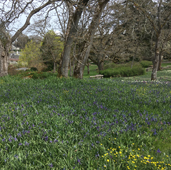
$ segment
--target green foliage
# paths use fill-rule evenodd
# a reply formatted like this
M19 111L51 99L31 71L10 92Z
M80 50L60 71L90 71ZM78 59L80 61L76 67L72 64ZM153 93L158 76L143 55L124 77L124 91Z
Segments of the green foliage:
M131 69L130 64L124 64L126 65L120 64L118 65L114 65L113 64L114 68L109 68L105 70L100 71L99 73L103 75L104 75L104 77L129 77L134 76L141 75L145 74L145 69L140 66L139 64L135 64Z
M47 68L43 68L42 71L43 72L47 72L52 70L52 67L45 67Z
M23 72L19 72L17 75L17 77L19 77L21 79L28 77L28 78L33 79L44 79L48 77L55 76L57 76L57 74L46 72L32 71L21 71Z
M42 42L41 48L42 56L44 62L47 66L49 68L47 68L50 72L53 69L54 63L58 62L61 56L63 49L63 42L61 41L61 37L56 35L54 31L52 30L51 30L47 32Z
M44 73L40 72L36 72L35 74L35 72L30 75L32 75L31 78L34 79L42 79L47 78L47 75Z
M37 71L39 70L35 67L31 67L30 70L31 71Z
M170 104L171 94L170 85L163 81L159 84L151 81L145 82L122 82L120 78L110 79L94 80L63 79L57 79L56 77L48 75L46 79L26 80L19 79L19 77L14 77L8 76L0 78L0 117L2 120L0 123L0 139L1 137L0 165L1 169L31 169L75 169L79 170L90 169L124 170L128 169L147 170L170 169L171 155L170 144L171 140L170 136L171 128L170 122L171 118ZM162 73L169 76L171 73Z
M98 74L97 65L91 64L89 67L89 74L88 74L87 70L88 72L87 67L85 67L83 75L84 78L89 78L89 76L97 75Z
M104 65L104 71L106 69L113 68L117 66L115 63L111 62L108 63Z
M165 66L163 67L171 65L171 63L162 63L161 66Z
M29 41L31 42L28 42L23 50L21 50L21 55L19 57L19 64L22 65L29 66L33 63L39 62L40 61L41 51L40 53L40 48L41 44L37 44L37 43L33 41Z
M143 68L147 68L152 65L152 61L144 61L146 60L140 62L140 63Z

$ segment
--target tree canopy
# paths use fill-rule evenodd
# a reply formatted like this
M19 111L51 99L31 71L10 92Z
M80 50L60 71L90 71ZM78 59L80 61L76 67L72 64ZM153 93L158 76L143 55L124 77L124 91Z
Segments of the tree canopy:
M56 33L52 30L51 30L47 32L44 37L42 43L41 48L41 52L42 58L44 62L48 67L48 68L52 70L52 68L55 66L53 65L59 63L59 61L63 51L63 46L64 46L60 36L56 35Z

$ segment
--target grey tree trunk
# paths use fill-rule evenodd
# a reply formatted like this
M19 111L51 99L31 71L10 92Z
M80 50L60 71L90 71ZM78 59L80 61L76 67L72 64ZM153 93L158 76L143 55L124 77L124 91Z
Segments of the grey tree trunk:
M83 74L84 70L88 57L92 43L93 42L88 43L90 44L86 43L84 49L85 49L85 53L83 49L83 51L79 57L76 65L74 71L74 77L77 78L81 79L83 78ZM87 44L88 46L86 49Z
M137 55L137 51L140 43L140 40L137 45L136 49L134 53L131 65L131 69L133 67L134 59L135 59Z
M157 51L153 60L153 67L151 76L151 80L157 80L157 73L159 61L159 52Z
M56 63L54 61L54 74L56 70Z
M161 65L163 58L163 57L160 53L159 58L158 71L162 70L161 69Z
M70 60L70 77L72 77L72 70L71 59Z
M88 29L88 32L85 39L86 39L86 42L85 42L83 50L80 56L79 56L77 64L74 70L74 77L77 78L81 79L83 78L83 74L85 66L87 62L87 60L89 56L90 50L92 45L95 32L99 23L99 22L102 12L106 5L110 0L105 0L101 3L100 3L94 16L90 25Z
M101 60L98 64L98 70L100 71L104 69L104 62L102 61Z
M5 46L4 46L0 40L0 77L7 75L8 75L8 62L9 48L10 47L8 42Z
M78 23L81 17L81 15L85 6L86 6L89 0L80 0L79 3L79 5L72 17L73 22L69 21L70 25L71 24L68 35L64 48L62 59L61 67L58 73L59 78L60 77L62 76L64 77L68 77L68 70L69 62L70 58L71 46L73 42L75 34L77 31Z
M72 77L74 74L75 62L75 60L73 60L73 64L72 71Z

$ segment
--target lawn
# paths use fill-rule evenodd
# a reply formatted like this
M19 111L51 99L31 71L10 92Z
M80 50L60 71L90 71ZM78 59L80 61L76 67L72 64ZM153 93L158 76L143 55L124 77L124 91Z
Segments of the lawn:
M95 80L87 79L79 80L71 78L65 79L64 78L58 79L54 75L45 79L36 79L38 80L28 79L24 80L17 77L6 76L0 79L0 146L0 165L1 169L51 169L68 170L72 169L83 170L87 169L92 170L96 169L119 170L124 170L128 169L133 170L142 170L171 169L171 83L161 78L161 83L149 81L150 71L145 75L129 79L123 78L119 78ZM166 71L160 71L157 76L162 76L170 77L171 73ZM138 82L143 79L147 81ZM95 67L93 69L95 74Z

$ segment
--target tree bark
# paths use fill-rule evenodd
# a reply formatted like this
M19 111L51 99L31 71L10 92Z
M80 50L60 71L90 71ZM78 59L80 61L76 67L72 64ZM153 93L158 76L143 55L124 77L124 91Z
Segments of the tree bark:
M105 62L101 61L99 62L98 63L98 70L100 71L104 69L103 66L104 68L104 63Z
M71 59L70 60L70 77L72 77L72 70Z
M54 61L54 74L56 70L56 63Z
M158 71L162 70L161 69L161 65L163 58L163 57L160 53L159 58Z
M90 25L88 29L88 32L85 39L86 39L86 42L85 42L83 50L80 56L79 56L77 64L74 71L74 77L77 78L81 79L83 78L83 74L85 66L87 62L87 61L90 51L92 45L95 32L99 23L99 22L102 12L106 5L109 1L110 0L105 0L101 3L100 3L94 16Z
M7 75L8 75L8 60L10 45L10 43L4 44L0 41L0 77Z
M160 52L156 51L155 56L153 60L153 67L151 76L151 80L157 80L157 72L159 61L159 53Z
M134 59L135 59L137 55L137 51L139 47L140 41L139 41L136 47L136 49L134 53L131 65L131 69L133 67Z
M61 66L59 71L58 74L59 77L68 77L68 70L69 62L70 58L71 46L73 42L75 34L77 31L78 23L81 17L81 15L85 6L86 6L89 0L80 0L79 3L78 7L72 17L73 22L71 24L66 42L64 46L64 50L63 53ZM69 22L70 24L70 21Z
M72 70L72 77L74 74L75 63L75 59L73 59L73 63Z

